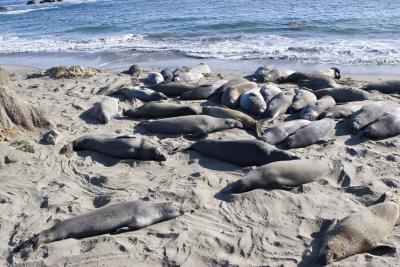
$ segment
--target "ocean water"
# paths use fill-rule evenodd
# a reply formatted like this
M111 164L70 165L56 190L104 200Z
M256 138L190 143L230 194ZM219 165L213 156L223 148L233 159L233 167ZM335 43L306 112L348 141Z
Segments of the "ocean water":
M164 58L191 58L205 60L257 60L261 62L279 62L351 66L382 65L397 68L400 63L400 0L381 0L377 1L365 0L337 0L333 1L319 0L259 0L251 1L237 0L233 1L177 0L65 0L60 3L26 5L26 0L0 0L0 6L7 6L11 11L0 12L0 63L16 58L19 63L38 56L50 58L60 58L67 61L68 57L85 58L98 65L122 61L127 58L145 61L159 57Z

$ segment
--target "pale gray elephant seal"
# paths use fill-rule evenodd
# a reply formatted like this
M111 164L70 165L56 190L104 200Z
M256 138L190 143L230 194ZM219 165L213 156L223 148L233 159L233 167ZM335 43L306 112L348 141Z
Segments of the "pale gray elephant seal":
M309 104L302 109L300 113L300 117L301 119L314 120L318 119L319 116L326 110L331 107L335 106L336 103L334 99L330 96L325 96L313 103Z
M350 117L353 114L358 111L364 106L369 103L371 103L371 101L353 101L355 102L350 102L345 104L337 105L334 106L329 108L323 112L320 116L322 118L327 118L338 119Z
M355 101L374 100L378 100L378 97L370 93L360 89L354 88L324 88L326 89L321 89L314 91L315 95L319 98L323 97L324 96L330 96L338 103L345 103Z
M119 109L119 103L118 99L109 97L100 102L96 103L92 109L91 110L90 115L94 118L105 124L106 123L108 123L111 119L120 114Z
M312 182L324 177L330 171L329 166L326 162L313 160L297 159L299 160L279 161L270 163L257 168L251 171L242 178L222 189L220 193L225 194L235 194L247 192L256 189L275 189L293 187Z
M205 106L207 107L203 107L202 114L208 115L216 118L233 119L238 121L242 123L244 129L253 130L258 138L260 132L260 128L261 124L257 123L257 121L248 115L242 112L237 110L233 110L225 107Z
M276 84L272 83L268 83L261 85L260 92L264 99L266 103L267 103L272 100L272 98L282 92L282 91Z
M283 91L277 95L268 103L267 108L264 112L261 117L268 121L273 121L279 117L280 115L285 114L288 109L292 103L293 97L294 97L294 93L293 89L288 91Z
M400 94L400 81L398 80L390 80L388 81L373 83L368 84L362 87L363 90L370 91L375 90L385 94Z
M317 75L330 77L336 79L340 79L341 77L341 73L339 69L334 67L331 68L322 70L318 70L311 73L313 75Z
M257 87L257 89L248 90L241 95L239 103L240 109L256 117L259 117L265 110L267 106L267 104L264 99L260 92L260 91Z
M295 73L295 71L288 69L282 68L278 68L276 69L270 70L264 77L264 81L267 82L277 82L288 77L290 75L294 73Z
M375 121L384 114L398 107L399 106L395 103L390 101L377 101L365 105L352 117L351 126L352 130L354 133L365 127Z
M243 125L239 121L231 119L225 119L217 118L206 115L190 115L186 116L169 118L147 121L140 123L139 125L152 132L167 134L182 134L193 135L194 137L206 135L208 133L219 131L227 129L238 128L243 128Z
M400 135L400 106L385 114L380 117L373 123L366 127L363 134L368 138L375 139L381 139L388 138Z
M230 81L221 87L222 94L221 97L221 103L229 108L237 108L239 105L239 100L241 95L245 92L252 89L256 89L258 88L257 84L253 82L249 82L249 81L243 78L238 78L240 79L235 79Z
M189 105L178 104L172 103L145 103L145 104L135 109L124 110L122 115L132 118L164 118L198 114L200 112L196 108Z
M299 148L306 147L315 143L321 140L326 136L334 129L336 124L334 120L327 118L315 121L314 121L302 128L298 130L292 135L288 137L285 141L286 147L290 149L293 148Z
M370 252L380 246L385 237L389 235L394 228L399 215L399 205L393 202L384 202L365 208L360 211L354 213L337 222L332 224L327 230L319 253L322 265L329 264L360 253Z
M162 100L164 100L168 99L167 96L160 92L157 92L153 90L144 88L134 87L133 88L129 87L124 87L120 89L114 94L118 94L122 95L131 100L136 99L146 102Z
M112 157L120 159L152 160L157 161L165 161L166 159L165 153L156 145L146 139L129 135L116 136L114 135L102 134L100 135L86 135L76 139L63 147L60 151L60 154L64 154L68 157L72 156L73 151L77 151L88 150L93 151Z
M293 102L289 108L289 111L293 112L297 112L303 109L304 107L317 101L317 97L316 96L313 92L303 89L295 89L295 95L293 99Z
M183 71L174 76L174 81L177 82L193 82L191 83L197 82L207 76L211 74L211 70L209 66L207 64L201 63L196 66L192 68L187 71Z
M262 134L261 139L265 142L270 144L273 145L283 142L287 137L294 133L298 130L312 123L308 120L304 120L300 119L298 120L294 120L280 123L262 131Z
M164 82L164 78L161 73L156 72L152 72L148 74L147 79L149 83L154 84L159 84L163 82Z
M200 100L207 99L214 95L219 88L224 85L227 81L223 80L219 80L209 84L205 84L197 86L181 94L180 99L185 100Z
M160 92L169 97L174 97L182 95L184 92L189 91L199 86L190 84L185 83L167 82L165 83L155 84L147 86L149 88L155 91Z
M22 249L30 248L37 249L40 245L56 241L72 238L78 239L93 236L108 234L115 234L126 231L130 231L140 229L153 224L172 219L184 214L185 211L181 204L174 202L155 203L148 201L130 201L107 205L89 212L58 222L54 226L35 235L31 238L22 242L13 249L12 253L17 253Z
M219 140L201 140L191 145L188 149L196 151L206 156L237 164L241 166L260 166L271 162L298 159L298 157L292 154L274 147L262 141L256 140L233 140L229 141Z

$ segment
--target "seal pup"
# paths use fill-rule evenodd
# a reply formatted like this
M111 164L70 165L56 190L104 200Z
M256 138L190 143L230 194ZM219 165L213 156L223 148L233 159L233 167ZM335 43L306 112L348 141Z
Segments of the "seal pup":
M218 80L210 84L206 84L197 86L192 89L187 91L182 94L181 93L180 99L185 100L200 100L207 99L214 95L215 92L228 81L225 80Z
M270 163L257 168L251 171L242 178L230 184L219 192L222 194L235 194L247 192L256 189L277 189L294 187L315 181L327 175L330 170L327 162L303 159L296 159L298 160L280 161Z
M197 85L189 84L185 83L167 82L165 83L155 84L147 86L148 88L158 92L160 92L169 97L176 97L182 95L184 92L189 91L197 87Z
M154 120L141 122L139 125L152 132L167 134L182 134L191 135L194 137L200 137L205 135L208 133L219 131L227 129L238 128L242 129L243 125L239 121L231 119L226 119L216 118L211 116L205 115L189 115L187 116L177 117Z
M355 101L374 100L378 100L378 97L372 94L360 89L354 88L324 88L326 89L321 89L314 91L315 95L319 98L323 97L324 96L330 96L338 103L345 103Z
M327 118L321 119L323 120L314 121L302 128L298 130L292 135L285 139L285 143L286 147L290 149L295 148L299 148L306 147L315 143L319 141L329 134L335 127L336 124L334 120Z
M400 106L387 113L378 118L375 122L366 127L363 133L367 138L376 139L381 139L388 138L396 136L400 134Z
M391 101L375 101L364 106L355 114L354 115L351 120L351 128L354 133L358 132L361 129L365 127L375 121L384 114L394 109L399 106L397 104Z
M159 84L163 82L164 82L164 78L160 73L156 72L152 72L148 74L147 79L149 83L154 84Z
M312 121L299 119L300 120L294 120L280 123L269 128L263 131L262 132L261 139L265 142L270 144L273 145L283 142L287 137L294 133L298 130L310 124L311 122Z
M400 81L398 80L389 80L387 81L379 82L375 83L371 83L366 85L362 87L363 90L370 91L375 90L385 94L400 94Z
M308 90L302 89L295 89L295 95L293 99L293 102L289 108L289 111L293 112L297 112L299 111L309 104L313 103L317 101L317 96L316 98L315 94Z
M146 103L141 106L135 109L124 110L122 115L132 118L164 118L198 114L200 112L196 108L189 105L178 104L172 103Z
M157 146L148 140L130 135L122 135L118 136L105 134L99 135L86 135L76 139L63 147L60 151L60 154L64 154L68 157L71 157L74 151L88 150L100 153L112 157L120 159L152 160L157 161L165 161L166 159L165 153Z
M101 122L105 124L107 123L113 118L118 115L120 115L119 108L119 100L115 98L108 97L106 98L100 102L96 103L95 104L90 113L91 116Z
M263 84L260 89L260 92L264 99L266 103L267 103L272 100L272 98L282 92L282 91L276 84L272 83L266 83L268 84Z
M258 140L234 140L230 141L220 140L202 140L193 144L185 150L194 150L206 156L229 162L242 166L260 166L268 163L277 161L298 159L298 157L285 151L278 149L273 146Z
M223 107L208 106L204 107L203 106L202 114L208 115L213 117L227 119L233 119L238 121L242 123L243 127L248 130L253 130L256 134L257 138L259 136L260 132L260 128L261 124L259 123L254 119L248 115L240 111L227 108Z
M360 253L370 252L380 246L383 239L391 233L399 216L399 205L393 202L384 202L365 208L346 217L336 223L333 223L326 231L319 255L322 264L329 264Z
M294 96L294 92L293 90L289 90L287 91L283 91L274 97L273 98L270 102L268 102L267 108L264 112L261 117L268 121L273 121L281 115L286 113L286 112L292 103L292 101Z
M150 89L134 87L132 88L126 87L124 87L120 89L114 94L120 94L131 100L136 99L146 102L162 100L164 100L168 99L167 96L160 92L156 92L156 91Z
M240 79L235 79L231 80L221 87L222 94L221 97L221 103L229 108L237 108L239 105L239 99L241 95L245 92L249 90L256 89L258 88L257 84L253 82L251 82L243 78L238 78Z
M350 117L352 114L358 111L364 106L369 103L371 103L371 101L356 101L348 103L337 105L334 106L329 108L323 112L320 116L322 118L327 118L338 119Z
M105 206L94 210L56 223L54 226L35 235L31 238L22 242L13 249L12 253L17 253L22 249L30 248L37 249L40 245L61 240L72 238L77 239L106 234L115 234L126 231L131 231L143 228L150 225L175 218L184 214L185 210L181 204L175 202L153 203L155 202L136 200L138 201L129 201L111 204Z
M300 112L300 118L303 119L311 120L315 120L326 110L331 107L335 106L336 103L334 99L330 96L325 96L313 103L306 105Z
M258 89L253 89L245 92L240 96L239 105L240 109L255 116L255 117L259 117L265 110L267 106L267 104L264 99L260 92L261 91L257 88Z

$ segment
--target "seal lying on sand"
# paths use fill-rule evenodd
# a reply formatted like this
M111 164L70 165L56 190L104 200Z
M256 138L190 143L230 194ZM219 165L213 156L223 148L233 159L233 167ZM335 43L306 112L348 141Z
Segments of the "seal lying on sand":
M384 238L390 234L394 227L399 216L399 208L398 204L391 202L386 202L374 205L357 212L341 220L337 223L330 226L326 232L323 243L321 247L320 254L321 263L325 265L348 257L357 254L371 251L382 245L379 244Z
M309 73L296 72L285 78L282 78L277 81L280 83L291 83L296 84L301 87L305 87L314 90L337 87L338 85L334 79L328 76L311 74Z
M211 70L208 65L204 64L205 63L200 63L200 64L192 68L187 71L183 71L174 76L174 81L177 82L196 82L204 78L204 76L211 74Z
M194 107L187 105L171 103L147 103L135 109L125 110L122 115L133 118L162 118L173 117L198 114L198 111Z
M206 115L189 115L187 116L161 119L143 122L142 121L139 125L152 132L167 134L184 134L193 135L193 137L198 137L206 135L208 133L214 132L227 129L238 128L243 128L243 125L239 121L231 119L225 119L217 118Z
M352 119L351 124L352 131L355 133L356 132L370 124L376 120L380 117L385 113L390 111L398 107L399 106L395 103L390 101L377 101L365 105L356 113Z
M267 104L265 101L258 88L257 89L253 89L245 92L240 96L240 109L253 115L257 117L261 115L265 110L267 106Z
M400 134L400 107L399 107L387 113L386 113L380 117L374 122L365 128L364 134L367 138L376 139L381 139L388 138L396 136Z
M293 99L293 102L289 108L289 109L291 112L295 112L299 111L309 104L311 104L317 101L317 96L316 98L315 94L310 91L303 89L295 89L295 95Z
M272 121L279 117L280 115L285 114L288 109L292 103L293 97L294 97L294 93L293 89L288 91L284 91L275 96L268 104L267 108L261 117L268 121Z
M331 132L334 128L336 124L334 120L327 118L321 120L315 121L300 129L290 136L285 140L287 148L299 148L306 147L315 143L321 140Z
M119 103L118 99L109 97L102 101L95 104L91 111L90 115L94 118L105 124L106 123L108 123L111 119L120 114L119 111Z
M326 118L339 119L349 117L354 113L358 111L364 106L369 103L371 103L371 101L353 101L355 102L350 102L345 104L337 105L334 106L329 108L323 112L320 116L322 118Z
M298 120L294 120L280 123L269 128L264 131L263 132L261 138L264 142L274 145L282 142L289 136L294 133L298 130L312 123L308 120L304 120L300 119Z
M229 108L237 108L239 105L239 99L242 94L247 91L252 89L256 89L258 88L257 84L253 82L249 82L249 81L243 78L238 78L240 79L235 79L230 81L221 87L222 94L221 97L221 103Z
M400 81L398 80L390 80L388 81L373 83L368 84L362 87L363 90L370 91L374 90L379 91L385 94L400 94Z
M256 189L277 189L281 188L294 187L315 181L327 175L330 169L327 163L323 161L308 160L298 159L299 160L281 161L274 162L254 169L242 178L232 183L220 191L221 194L235 194L247 192Z
M132 88L127 87L123 87L113 94L120 94L131 100L135 99L135 98L145 102L162 100L166 100L167 96L160 92L157 92L150 89L140 88L136 87Z
M267 104L274 96L275 96L282 92L282 91L276 84L270 83L266 83L268 84L263 84L260 89L260 92L264 99Z
M216 81L211 84L206 84L197 86L188 91L185 92L179 97L183 100L198 100L207 99L212 96L213 96L216 91L222 86L228 82L225 80L219 80L217 81Z
M158 161L165 161L166 157L163 151L153 143L146 139L127 135L119 136L108 135L104 134L105 135L88 135L78 138L66 145L60 150L60 154L64 154L68 157L72 156L73 151L90 150L116 158L121 159L151 160Z
M331 68L322 70L318 70L311 73L313 75L325 76L330 77L336 79L340 79L341 77L341 73L339 69L334 67Z
M330 96L325 96L313 103L309 104L302 109L300 113L300 118L310 120L316 120L324 111L333 106L335 106L336 103L334 99Z
M345 103L354 101L373 100L378 100L378 97L372 94L367 92L360 89L352 88L325 88L327 89L322 89L314 91L315 95L319 98L323 97L324 96L330 96L338 103Z
M237 164L241 166L258 166L277 161L298 159L298 157L285 151L278 149L273 146L258 140L234 140L230 141L212 140L202 140L193 144L187 149L194 150L204 155Z
M266 73L265 77L264 78L264 82L277 82L288 77L290 75L296 72L294 71L289 69L279 68L278 69L274 69Z
M184 92L189 91L199 86L190 84L185 83L168 82L146 86L149 88L155 91L160 92L169 97L174 97L182 95Z
M31 247L36 250L40 245L60 240L71 238L76 239L105 234L119 233L119 232L136 230L153 224L172 219L184 214L185 211L181 204L174 202L155 203L148 201L141 201L130 201L113 204L111 204L57 223L54 226L35 235L26 241L22 242L13 249L12 253L17 253L22 249Z

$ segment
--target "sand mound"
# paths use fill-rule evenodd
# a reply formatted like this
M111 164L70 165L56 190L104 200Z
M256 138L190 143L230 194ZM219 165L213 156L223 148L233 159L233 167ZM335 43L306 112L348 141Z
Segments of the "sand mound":
M68 79L79 78L77 77L86 78L91 77L95 75L99 74L103 72L102 70L95 68L78 66L77 64L77 66L73 66L69 67L65 66L59 66L51 68L47 70L46 69L46 74L55 79L62 79L60 78Z
M46 116L45 111L32 105L26 101L18 97L18 96L11 88L10 80L8 74L5 70L0 68L0 140L4 140L6 138L16 134L20 128L28 130L34 130L37 128L49 128L51 124L50 120Z

